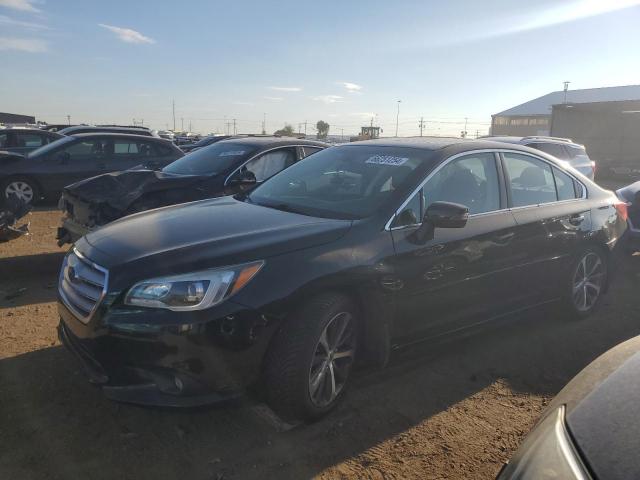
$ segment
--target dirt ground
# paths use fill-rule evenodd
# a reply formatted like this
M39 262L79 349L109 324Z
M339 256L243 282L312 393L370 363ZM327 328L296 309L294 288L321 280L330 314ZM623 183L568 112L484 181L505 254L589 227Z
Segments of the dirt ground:
M230 405L189 410L152 409L118 404L105 400L98 389L89 385L75 359L56 340L55 282L64 251L56 247L54 239L59 213L50 207L30 214L33 235L0 246L0 479L174 479L357 478L361 479L448 478L493 478L503 463L514 451L554 394L576 373L609 347L640 333L638 288L640 277L640 256L633 257L623 266L598 313L580 323L559 318L552 308L538 309L482 332L434 345L425 345L395 354L388 369L359 373L346 399L335 412L315 424L286 429L257 401L249 397Z

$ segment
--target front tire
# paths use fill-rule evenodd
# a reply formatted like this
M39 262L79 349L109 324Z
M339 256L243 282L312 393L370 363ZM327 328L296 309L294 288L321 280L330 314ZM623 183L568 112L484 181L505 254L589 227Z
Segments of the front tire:
M356 306L348 297L338 294L323 294L310 301L289 318L278 333L266 359L264 379L268 402L279 415L288 420L314 420L324 415L336 406L344 395L355 359L358 336L358 312Z
M595 247L590 247L581 251L572 265L564 301L564 305L566 310L572 317L580 319L588 316L596 309L600 302L607 285L608 277L608 266L607 259L601 250Z

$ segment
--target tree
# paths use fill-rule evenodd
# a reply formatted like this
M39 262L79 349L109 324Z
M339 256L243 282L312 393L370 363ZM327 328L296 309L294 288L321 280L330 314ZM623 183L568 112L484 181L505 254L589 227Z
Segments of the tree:
M274 134L275 135L286 136L294 136L294 131L293 126L289 124L285 124L285 126L281 129L277 130Z
M317 135L319 139L326 139L328 135L330 127L330 125L324 121L320 120L321 121L318 121L316 125L317 131Z

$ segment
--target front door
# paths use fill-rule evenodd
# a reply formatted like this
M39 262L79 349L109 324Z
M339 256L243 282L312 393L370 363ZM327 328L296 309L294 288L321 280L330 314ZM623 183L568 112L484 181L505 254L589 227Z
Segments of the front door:
M396 216L391 228L395 251L393 262L396 276L397 312L394 333L400 344L463 328L496 316L513 308L517 293L512 289L513 273L510 267L515 253L513 245L516 224L512 214L506 207L500 166L493 151L463 155L449 161L427 180L425 184ZM465 228L437 228L430 239L420 242L415 233L421 226L421 219L429 205L436 201L445 201L463 204L469 208L470 216Z
M73 143L53 152L42 161L46 164L42 167L47 173L41 183L46 185L48 193L60 192L66 186L81 180L107 172L106 167L109 162L113 145L110 139L102 138L79 139Z

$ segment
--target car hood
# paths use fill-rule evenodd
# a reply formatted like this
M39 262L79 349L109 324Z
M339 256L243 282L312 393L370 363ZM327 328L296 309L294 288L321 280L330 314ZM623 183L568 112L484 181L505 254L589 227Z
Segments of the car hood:
M118 211L123 212L137 200L145 194L172 190L191 186L209 177L207 176L169 174L161 171L141 170L126 170L128 171L113 172L86 179L64 188L62 196L74 198L93 205L99 204L106 205Z
M640 357L640 337L635 337L610 350L594 361L575 377L558 395L549 408L553 409L563 404L567 407L566 423L568 428L585 462L597 478L605 478L614 480L634 478L640 478L640 462L637 455L637 440L640 436Z
M97 263L107 268L126 265L128 269L153 270L153 275L207 268L266 258L290 251L297 250L334 241L346 233L351 225L351 221L318 218L301 215L243 202L230 197L219 197L211 199L166 207L133 215L114 222L85 236L77 245L81 252Z

